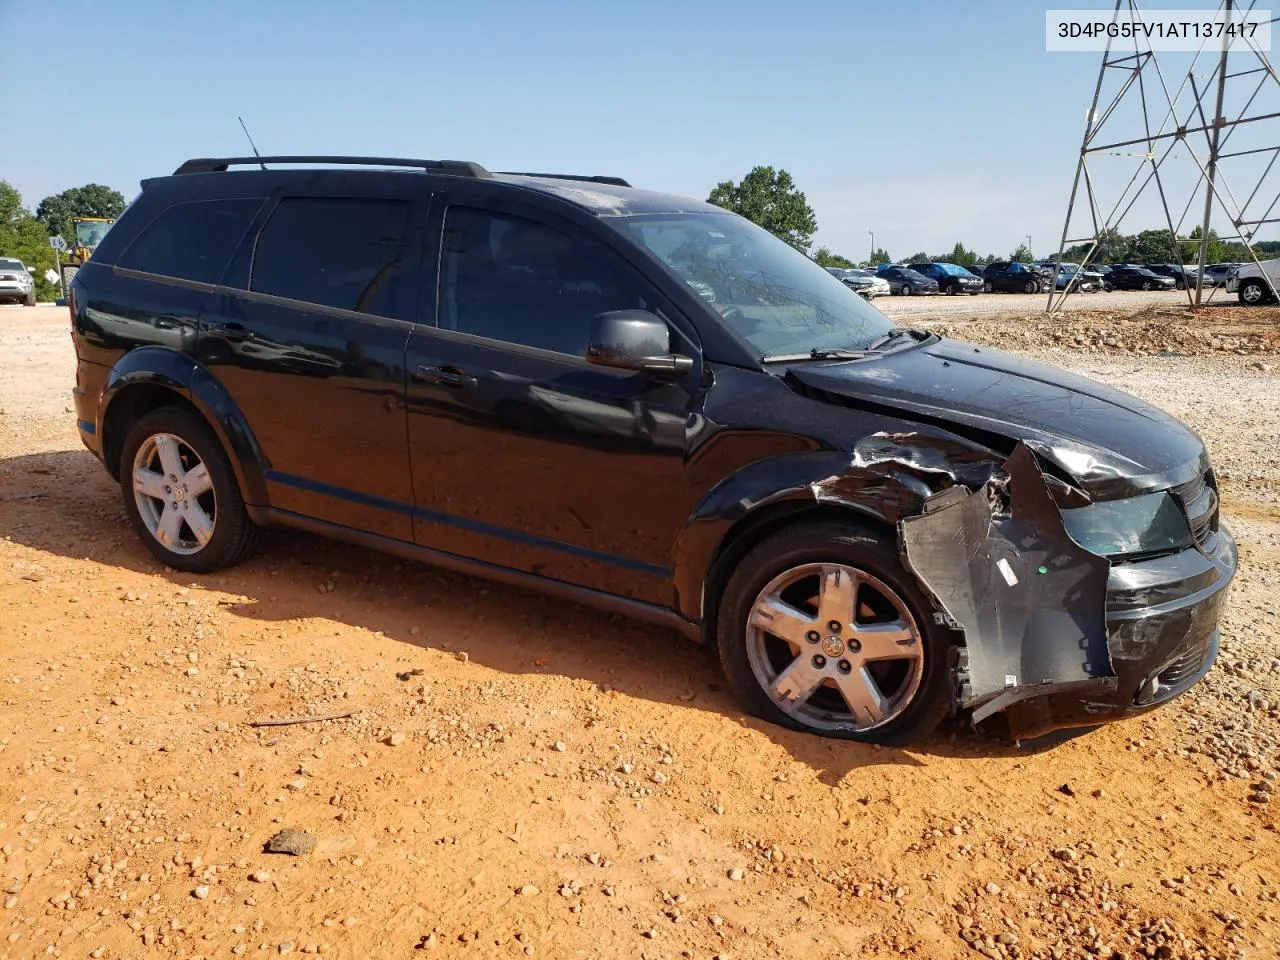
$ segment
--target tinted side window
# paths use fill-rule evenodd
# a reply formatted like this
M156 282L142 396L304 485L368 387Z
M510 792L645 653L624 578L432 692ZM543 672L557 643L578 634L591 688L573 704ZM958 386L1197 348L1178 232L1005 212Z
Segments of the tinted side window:
M172 277L213 284L217 283L227 262L263 201L258 198L183 202L169 207L148 224L119 258L118 266Z
M446 214L441 261L439 322L442 327L502 341L584 357L593 317L603 312L624 309L653 309L643 293L608 249L574 239L536 222L463 207L451 207Z
M394 316L405 271L404 235L410 208L409 202L369 199L325 198L283 198L258 236L250 282L252 291L348 310Z

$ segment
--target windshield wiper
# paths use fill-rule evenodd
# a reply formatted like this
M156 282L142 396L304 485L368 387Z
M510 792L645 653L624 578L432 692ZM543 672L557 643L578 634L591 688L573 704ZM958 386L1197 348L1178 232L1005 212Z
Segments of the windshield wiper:
M854 359L861 359L871 355L869 350L854 350L831 348L814 348L805 353L765 355L761 358L761 363L788 362L794 362L807 360Z
M909 337L914 341L918 342L927 338L929 334L925 331L912 328L893 328L870 344L867 349L873 351L882 349L902 337Z

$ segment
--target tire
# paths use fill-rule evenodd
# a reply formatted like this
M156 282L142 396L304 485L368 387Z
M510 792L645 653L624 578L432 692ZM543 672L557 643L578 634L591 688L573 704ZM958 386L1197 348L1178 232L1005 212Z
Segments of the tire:
M37 305L37 300L34 291L33 291L27 295L22 302L25 306L34 307Z
M1184 291L1186 288L1186 283L1182 281L1177 281L1175 284L1175 289L1179 291Z
M1104 292L1113 292L1116 288L1112 284L1108 282L1104 282L1102 288Z
M1142 290L1146 291L1150 291L1152 288L1151 281L1145 281L1145 279L1142 283Z
M903 283L900 288L900 295L906 296L910 296L912 293L912 289L907 283Z
M890 745L918 742L932 732L948 712L948 656L954 635L933 622L932 607L915 580L900 564L895 544L853 522L816 521L797 524L763 539L744 556L724 586L716 626L716 639L722 665L731 688L751 714L784 727L826 736ZM779 591L773 610L786 604L805 604L801 614L818 618L847 607L833 600L824 610L803 600L822 584L839 583L855 569L863 579L848 601L856 612L839 632L818 621L810 631L806 619L775 620L798 638L794 645L752 623L757 603ZM876 616L865 618L881 624L898 623L910 641L880 639L874 649L857 627L874 605ZM799 695L785 707L768 687L776 683L806 684L818 682ZM854 692L854 699L882 710L879 721L855 713L839 684ZM891 659L861 659L876 648L891 653ZM867 646L845 644L862 635Z
M975 296L979 295L979 291L970 291L969 294L971 296Z
M229 460L209 426L198 414L183 408L165 406L146 413L133 424L123 444L120 463L121 487L125 510L140 539L155 557L172 568L195 573L206 573L234 565L247 557L256 546L258 529L249 518ZM166 459L187 473L164 472ZM148 474L145 493L138 477ZM166 518L178 516L175 527ZM174 549L161 540L176 543ZM201 474L197 468L202 464L206 470ZM172 482L177 475L181 483Z
M1034 294L1040 292L1039 285L1036 281L1028 280L1023 285L1023 292L1029 294Z
M960 291L958 285L954 284L949 284L946 290L946 295L951 296L957 295Z
M993 292L993 287L990 281L984 281L983 292L988 293Z
M1240 304L1248 306L1254 306L1265 303L1269 298L1269 292L1263 282L1259 280L1249 280L1239 286L1238 297Z

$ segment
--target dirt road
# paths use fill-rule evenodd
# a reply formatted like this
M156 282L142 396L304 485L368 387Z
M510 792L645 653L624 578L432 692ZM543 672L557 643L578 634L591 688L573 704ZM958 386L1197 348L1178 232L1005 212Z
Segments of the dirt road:
M1280 387L1271 356L1234 348L1192 356L1134 356L1113 336L1030 337L1010 344L1161 402L1203 431L1224 471L1226 517L1241 541L1244 568L1232 592L1220 665L1195 691L1155 714L1036 749L1016 749L990 734L953 726L917 750L881 750L794 734L744 716L725 690L713 655L661 630L296 533L274 532L248 564L199 579L163 569L143 550L124 520L118 489L79 444L68 408L73 364L64 310L0 310L0 957L210 957L302 953L342 958L439 956L591 958L764 957L1276 957L1280 934L1280 839L1274 795L1280 727L1280 464ZM313 833L316 849L297 857L262 852L282 827ZM255 719L342 715L340 720L254 728ZM976 339L1001 338L1005 323L971 326Z

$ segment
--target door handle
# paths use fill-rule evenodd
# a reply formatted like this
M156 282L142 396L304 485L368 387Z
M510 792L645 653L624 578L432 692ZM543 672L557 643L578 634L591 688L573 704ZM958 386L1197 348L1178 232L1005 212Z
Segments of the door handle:
M206 322L204 325L207 332L230 341L243 341L252 340L256 337L251 330L242 324L235 322Z
M414 373L414 379L422 382L436 383L453 388L466 388L478 386L478 379L454 368L434 366L418 366Z

